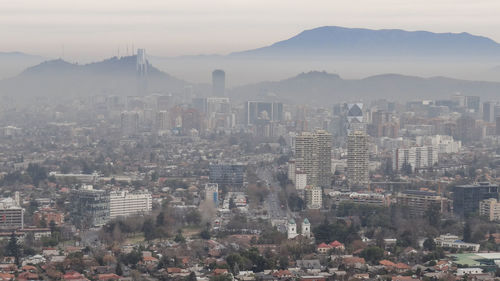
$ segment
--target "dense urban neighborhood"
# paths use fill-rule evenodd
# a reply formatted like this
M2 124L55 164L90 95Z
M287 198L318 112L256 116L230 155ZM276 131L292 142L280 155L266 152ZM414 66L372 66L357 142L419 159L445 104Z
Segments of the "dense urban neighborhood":
M231 99L226 91L224 70L214 70L212 91L200 92L187 86L182 92L150 93L147 89L148 64L144 50L139 49L136 59L140 94L136 96L95 95L61 102L44 100L28 103L22 111L5 103L0 110L0 280L124 280L241 281L290 280L313 281L348 280L493 280L500 277L500 188L500 104L476 96L450 92L449 99L398 101L378 99L367 102L341 101L315 106L276 100L271 92L252 100Z

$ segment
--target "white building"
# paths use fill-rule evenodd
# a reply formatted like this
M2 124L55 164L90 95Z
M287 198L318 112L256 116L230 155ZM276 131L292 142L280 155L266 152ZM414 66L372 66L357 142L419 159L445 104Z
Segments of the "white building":
M456 275L459 276L469 275L474 274L479 274L483 273L483 269L479 268L458 268L457 271Z
M308 209L320 209L322 206L322 191L321 187L313 186L306 186L305 193L306 205Z
M307 175L308 174L297 171L295 174L295 188L298 190L304 190L307 185Z
M126 191L115 191L110 193L109 197L110 199L109 204L110 214L110 218L113 219L120 216L124 216L125 217L131 215L145 213L150 213L152 210L152 198L151 194L146 192L136 193L130 193Z
M348 136L347 145L347 149L348 153L347 158L347 175L348 183L349 187L362 187L366 186L369 182L369 155L368 138L367 134L363 131L352 131Z
M457 153L461 150L462 145L461 141L455 141L452 136L444 135L436 135L432 136L416 136L416 144L420 146L431 146L435 147L439 153Z
M479 214L486 217L491 221L496 221L500 220L500 203L495 198L492 198L481 201L479 207Z
M415 147L403 148L394 149L392 163L393 161L393 169L398 171L403 169L404 165L410 165L412 170L413 171L420 168L429 168L438 162L438 154L437 150L432 146L413 146Z
M290 160L288 163L288 179L293 182L295 182L296 168L295 162L294 160Z
M14 198L6 198L0 199L0 228L6 229L23 228L24 226L24 209L20 205L19 192L16 192Z
M301 233L304 237L309 238L311 237L311 225L308 219L306 218L305 218L302 223L302 226Z
M288 239L292 239L296 237L298 235L297 232L297 224L296 224L294 219L293 218L288 222L287 227L287 235Z
M438 246L446 248L452 248L472 251L476 252L479 251L480 245L480 244L471 243L467 243L460 240L458 236L450 234L444 234L446 235L441 235L438 237L434 239L437 246Z

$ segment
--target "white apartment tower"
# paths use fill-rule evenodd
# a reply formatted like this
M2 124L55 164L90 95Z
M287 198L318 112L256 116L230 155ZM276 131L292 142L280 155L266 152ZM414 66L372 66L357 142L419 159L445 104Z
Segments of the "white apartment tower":
M368 137L366 133L362 131L353 131L348 134L347 149L348 156L347 163L347 178L349 187L363 187L369 184L369 158Z
M303 132L295 137L295 165L298 172L307 174L307 184L318 186L329 187L331 183L331 159L332 137L329 133L324 130L317 130L314 132Z
M392 159L393 165L393 169L398 171L403 169L406 165L410 165L412 172L416 169L425 168L429 168L438 162L438 152L435 146L417 146L415 147L403 148L399 148L394 150Z

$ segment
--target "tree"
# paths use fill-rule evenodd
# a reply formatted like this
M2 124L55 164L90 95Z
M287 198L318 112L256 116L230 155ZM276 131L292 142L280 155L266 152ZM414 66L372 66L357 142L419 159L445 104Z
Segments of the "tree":
M148 241L152 240L156 238L155 232L155 228L152 219L148 219L144 222L143 226L142 231L143 229L145 239Z
M288 256L284 255L281 255L279 259L279 267L282 269L287 269L289 266L289 261Z
M429 207L425 212L425 217L426 217L429 224L430 225L434 227L439 228L441 220L441 213L440 206L436 204L433 204L429 206Z
M47 173L48 175L47 169L37 164L29 164L27 170L28 175L30 176L32 180L34 185L38 187L40 181L47 179Z
M190 224L196 225L200 223L201 221L201 215L199 211L194 209L192 210L191 210L187 213L185 218L187 223Z
M57 227L54 221L55 220L51 220L49 224L50 230L51 231L51 235L55 235L53 234L57 231Z
M424 249L431 251L434 251L436 248L436 244L434 240L435 239L429 238L428 238L424 241L423 245Z
M122 261L128 265L130 265L133 267L139 263L142 259L143 258L142 253L138 250L136 249L131 252L123 257Z
M413 247L416 243L416 239L415 234L408 230L407 230L403 232L397 239L396 245L402 247Z
M123 274L123 270L121 264L122 263L117 263L116 267L115 272L117 275L122 276Z
M223 274L221 275L215 275L209 278L209 281L232 281L232 277L228 274Z
M211 237L210 233L208 229L204 229L204 230L200 232L200 236L202 239L209 240Z
M164 223L165 219L165 215L164 211L161 211L156 218L156 226L162 226Z
M189 272L191 273L187 276L186 281L197 281L196 275L195 272L191 271L193 272Z
M466 221L465 226L464 224L463 234L463 238L464 242L472 242L472 231L471 226L469 221Z
M16 265L19 265L22 251L22 247L21 246L18 242L18 238L16 236L15 232L12 232L8 243L6 246L6 254L15 258L15 261Z
M326 221L320 225L313 229L313 231L315 238L318 243L324 242L328 243L337 240L345 244L347 238L350 233L348 227L343 223L339 222L333 223L329 223Z
M365 260L370 262L373 264L378 263L384 256L384 250L376 246L371 246L367 248L366 248L361 252L360 256L364 258Z
M291 194L288 199L288 205L291 211L298 212L304 209L304 202L299 196L295 194Z
M175 242L180 243L185 243L186 241L186 240L182 234L182 230L180 228L177 234L174 239Z

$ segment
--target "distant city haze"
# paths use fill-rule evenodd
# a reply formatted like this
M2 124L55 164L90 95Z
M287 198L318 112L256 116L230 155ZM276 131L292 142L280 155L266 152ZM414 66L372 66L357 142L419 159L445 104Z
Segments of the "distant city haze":
M222 54L265 46L295 35L302 30L327 25L378 29L395 28L410 30L426 30L434 32L467 32L488 37L500 42L500 0L433 0L411 1L389 0L364 0L334 1L328 0L306 1L300 0L278 1L214 0L210 1L176 0L119 1L115 0L99 1L95 0L77 1L64 1L60 0L38 1L21 0L17 1L2 1L0 12L0 37L2 41L0 51L19 51L53 58L62 57L69 61L88 62L112 56L130 54L133 48L146 48L151 56L173 56L203 54Z

